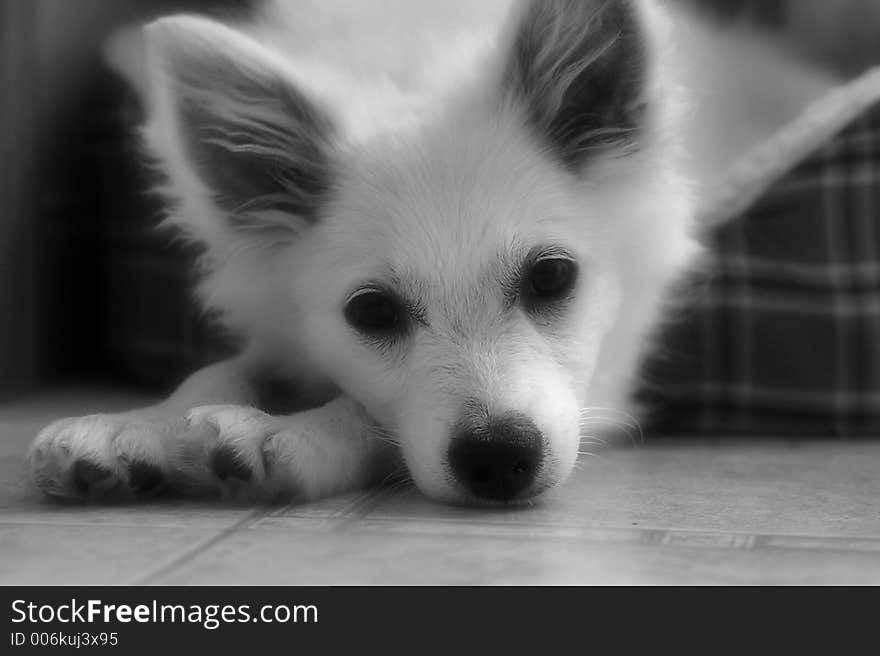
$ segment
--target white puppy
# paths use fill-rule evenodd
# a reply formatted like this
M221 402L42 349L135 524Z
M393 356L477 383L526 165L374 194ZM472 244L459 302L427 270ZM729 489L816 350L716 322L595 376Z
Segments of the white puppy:
M375 483L402 472L430 497L453 502L511 503L531 498L567 479L576 461L584 420L609 416L590 408L626 408L635 372L663 306L664 294L697 251L689 233L693 206L680 151L680 95L662 14L646 0L538 0L523 2L302 1L272 4L248 24L225 24L194 16L166 17L145 27L148 112L145 141L168 182L169 222L204 246L203 303L248 341L240 357L197 372L166 402L144 411L61 420L40 433L28 458L34 481L47 494L67 497L138 496L162 489L313 498ZM277 398L310 399L311 410L269 414L267 389Z

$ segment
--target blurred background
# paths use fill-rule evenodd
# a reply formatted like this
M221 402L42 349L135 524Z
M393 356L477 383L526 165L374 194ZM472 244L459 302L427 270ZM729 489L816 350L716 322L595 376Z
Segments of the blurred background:
M103 63L102 48L114 28L175 10L224 11L242 9L247 3L241 0L0 0L0 220L0 398L16 396L43 384L107 379L154 387L166 387L204 360L215 358L218 347L191 301L192 252L153 229L161 214L161 205L147 192L153 182L139 160L135 129L142 117L136 95Z
M241 0L0 0L0 261L0 401L22 395L42 386L97 381L165 391L202 363L216 359L231 348L230 339L214 334L192 301L192 251L154 228L162 210L158 200L147 192L151 184L150 174L140 165L134 131L142 116L136 97L102 62L101 48L114 28L179 9L213 12L245 11L252 2ZM686 4L722 26L747 25L766 32L784 49L811 66L848 81L880 61L880 0L668 0Z

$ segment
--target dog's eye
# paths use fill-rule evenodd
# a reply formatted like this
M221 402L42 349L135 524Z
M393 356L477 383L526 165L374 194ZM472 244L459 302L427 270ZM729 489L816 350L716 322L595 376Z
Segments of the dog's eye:
M400 332L404 328L406 312L399 300L389 293L374 289L367 289L355 293L347 302L344 311L345 318L352 327L365 334L379 336L385 336Z
M565 296L573 287L577 271L576 264L570 259L558 257L546 257L534 263L528 274L526 285L526 290L533 299L546 302Z

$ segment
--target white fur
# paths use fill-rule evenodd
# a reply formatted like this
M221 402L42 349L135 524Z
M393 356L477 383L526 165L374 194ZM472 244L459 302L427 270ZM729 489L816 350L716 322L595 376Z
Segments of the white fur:
M676 133L677 87L665 58L662 18L645 2L650 38L649 126L639 153L595 163L582 178L564 174L527 132L517 107L499 107L497 77L504 58L503 2L478 8L486 24L437 22L422 3L346 3L276 3L266 20L237 32L200 19L170 19L177 34L164 36L168 22L152 26L154 48L192 48L199 37L221 41L255 63L274 66L330 112L342 129L338 156L341 184L323 220L286 248L269 256L261 249L244 247L222 229L178 144L177 125L168 112L168 86L158 79L154 118L147 133L153 150L162 158L181 205L172 220L209 245L210 271L203 288L206 300L294 377L307 367L330 379L399 437L410 472L423 490L438 497L456 496L443 473L445 451L462 402L479 398L494 412L517 410L531 416L550 442L554 465L546 475L554 484L569 475L579 449L580 411L593 405L625 409L636 368L661 308L663 293L696 252L690 237L691 198L682 174ZM579 258L584 284L569 314L549 331L537 329L524 314L505 315L488 267L497 260L542 244L563 244ZM340 312L347 295L357 284L386 276L395 270L407 292L420 295L432 317L431 328L418 331L404 355L382 356L353 337Z
M626 410L637 366L661 314L664 293L698 252L691 235L693 201L682 159L681 95L666 20L652 2L634 2L647 33L647 114L636 152L614 150L594 155L582 171L565 170L528 122L524 107L501 89L515 26L526 4L499 0L447 2L302 0L271 3L262 18L251 24L226 26L196 16L163 19L146 28L150 121L143 134L166 175L172 206L169 222L206 246L203 301L249 341L248 360L270 364L274 377L332 383L399 442L410 475L424 492L443 500L468 500L468 494L449 476L446 453L464 404L476 398L493 415L516 411L531 419L546 439L548 455L535 492L564 482L577 458L583 411L596 406ZM235 59L235 74L259 78L267 73L297 89L338 127L332 138L333 190L315 223L271 213L256 217L272 230L264 234L231 229L187 153L178 106L181 89L172 75L183 57L211 57L220 52ZM534 247L562 247L579 262L578 289L565 313L543 325L518 307L506 308L500 279ZM351 292L368 283L381 283L422 304L428 320L414 329L404 343L383 350L363 341L346 323L342 310ZM313 444L304 459L312 464L312 492L345 488L317 475L344 476L316 455ZM223 112L231 106L222 88L199 92L205 104ZM280 451L304 453L296 439ZM536 58L554 56L552 42ZM221 417L246 416L235 410L224 410ZM573 77L583 68L558 73ZM244 443L237 432L227 440Z

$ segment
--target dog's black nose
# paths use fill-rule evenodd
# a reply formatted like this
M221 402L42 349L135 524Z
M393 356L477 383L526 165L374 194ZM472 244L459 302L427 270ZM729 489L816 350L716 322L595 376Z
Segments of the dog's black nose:
M518 415L508 415L498 419L490 419L487 424L460 429L450 444L448 460L453 473L464 487L478 498L492 500L512 500L524 496L532 486L543 460L544 451L543 436L535 424L528 418Z

